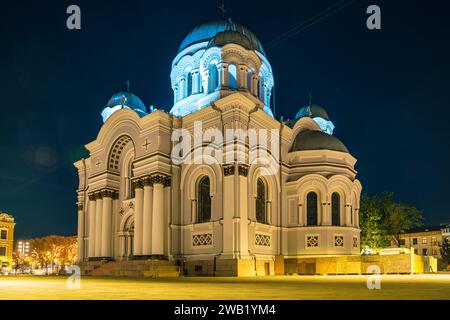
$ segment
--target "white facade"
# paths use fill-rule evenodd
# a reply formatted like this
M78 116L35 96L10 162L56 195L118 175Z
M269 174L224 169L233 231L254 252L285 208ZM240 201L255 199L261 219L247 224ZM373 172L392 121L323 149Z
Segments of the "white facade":
M159 110L144 115L141 107L138 113L129 105L116 109L108 115L95 140L86 146L90 156L75 163L79 174L78 203L78 233L80 262L92 259L132 259L152 257L183 261L190 273L229 275L253 275L263 267L273 274L275 257L296 258L329 255L344 255L359 254L359 201L361 189L354 167L356 160L336 138L324 132L314 115L302 117L291 127L274 119L270 107L270 96L273 85L272 69L265 55L236 37L237 33L246 35L241 26L228 21L215 27L232 29L229 24L238 26L229 37L219 30L216 34L227 40L239 39L238 43L222 43L214 38L185 45L173 61L171 81L174 92L174 105L170 113ZM279 129L279 153L275 156L269 147L269 155L280 162L279 171L273 175L262 175L262 164L248 162L250 145L245 144L242 150L236 147L228 148L221 144L215 148L234 159L242 152L245 160L225 163L174 163L171 156L175 143L170 140L176 129L186 129L194 139L194 124L201 120L203 131L235 129ZM314 142L301 141L301 133L313 133ZM211 88L214 83L216 75L218 86ZM199 146L191 150L194 155Z

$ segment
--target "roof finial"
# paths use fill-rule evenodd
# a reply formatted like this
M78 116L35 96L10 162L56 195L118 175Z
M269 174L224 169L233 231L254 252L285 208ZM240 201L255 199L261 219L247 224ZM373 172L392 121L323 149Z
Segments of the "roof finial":
M224 20L225 16L225 15L227 12L225 8L225 5L223 0L221 4L219 7L220 10L222 14L222 17Z
M130 82L128 79L126 82L127 89L126 89L128 93L130 92L129 88L130 86Z

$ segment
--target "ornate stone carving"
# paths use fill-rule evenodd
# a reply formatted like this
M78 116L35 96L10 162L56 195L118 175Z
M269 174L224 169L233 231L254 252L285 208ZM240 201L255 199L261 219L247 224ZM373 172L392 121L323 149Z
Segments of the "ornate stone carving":
M234 164L230 164L232 165L224 165L223 168L223 172L224 176L227 176L234 175L235 171L235 167Z
M210 233L206 234L202 234L194 235L192 237L192 245L195 246L205 246L212 245L212 234Z
M103 199L101 198L107 197L111 198L114 200L118 199L119 194L117 190L116 190L105 188L106 189L102 189L90 192L88 196L90 201L94 201L98 199Z
M270 236L261 234L255 234L255 245L262 246L270 247Z
M334 246L337 247L343 247L344 245L344 237L342 236L334 236Z
M319 236L307 236L306 239L306 246L309 247L319 247Z
M239 164L238 169L239 176L240 175L246 177L247 177L248 173L248 166L244 164Z

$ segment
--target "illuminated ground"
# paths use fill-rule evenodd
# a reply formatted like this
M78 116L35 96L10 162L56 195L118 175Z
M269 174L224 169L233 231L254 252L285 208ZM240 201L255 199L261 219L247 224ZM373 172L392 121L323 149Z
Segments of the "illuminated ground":
M249 278L177 278L155 279L106 278L82 278L80 290L69 290L66 285L66 277L24 276L0 276L0 299L271 299L443 299L450 299L450 274L439 274L435 275L396 276L390 275L381 277L381 290L367 290L367 276L280 276Z

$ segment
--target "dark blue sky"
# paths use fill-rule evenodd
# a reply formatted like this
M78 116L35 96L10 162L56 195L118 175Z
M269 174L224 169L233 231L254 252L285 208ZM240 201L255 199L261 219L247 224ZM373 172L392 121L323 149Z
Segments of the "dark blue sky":
M198 24L221 17L218 7L219 1L206 0L200 1L41 1L16 1L2 4L0 71L1 110L0 115L0 142L3 150L0 159L0 208L16 217L16 237L29 237L50 234L76 234L76 202L77 172L71 163L86 155L83 145L94 139L102 123L100 113L112 94L125 89L124 81L130 79L132 92L141 97L146 104L169 110L173 99L169 78L171 63L184 36ZM336 126L335 135L341 139L358 160L357 169L365 192L371 194L393 190L396 200L411 204L424 211L427 225L450 220L447 198L450 193L449 147L450 127L447 122L450 115L450 26L448 20L448 5L443 1L373 1L358 0L266 51L274 72L276 87L276 117L292 118L297 110L308 103L308 93L312 92L314 102L325 107ZM242 23L255 32L264 45L339 1L228 1L224 2L233 20ZM69 31L66 27L66 7L71 4L80 5L82 12L82 31ZM370 31L366 28L366 7L371 4L380 5L382 12L382 30Z

